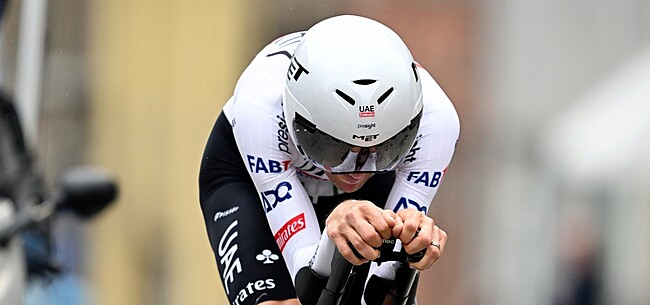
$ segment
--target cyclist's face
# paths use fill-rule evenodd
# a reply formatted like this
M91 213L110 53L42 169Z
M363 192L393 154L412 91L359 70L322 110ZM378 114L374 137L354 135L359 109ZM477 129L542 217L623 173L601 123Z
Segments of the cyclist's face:
M372 173L358 173L338 174L334 174L327 172L326 174L331 182L339 189L347 193L353 192L361 188L374 174Z

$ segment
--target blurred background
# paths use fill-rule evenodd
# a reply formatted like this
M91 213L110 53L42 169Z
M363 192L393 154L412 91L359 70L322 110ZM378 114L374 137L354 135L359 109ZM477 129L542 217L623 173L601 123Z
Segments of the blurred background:
M65 166L83 163L107 167L119 178L121 200L89 225L62 216L55 224L57 260L70 272L66 279L30 288L29 304L227 304L206 233L198 201L197 177L201 155L211 127L244 68L263 46L285 33L306 29L321 19L338 14L357 14L373 18L398 31L420 63L432 74L455 104L461 120L461 136L454 158L429 214L450 236L443 258L424 274L419 293L419 304L650 304L650 117L650 0L606 0L544 1L493 0L318 1L292 0L187 1L173 0L9 0L0 30L0 89L14 97L39 166L50 185Z

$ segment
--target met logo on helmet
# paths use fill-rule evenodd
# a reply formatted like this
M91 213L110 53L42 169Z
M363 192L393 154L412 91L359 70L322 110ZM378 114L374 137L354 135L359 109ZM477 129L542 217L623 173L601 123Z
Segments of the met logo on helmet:
M379 135L380 134L368 135L354 135L353 133L352 137L353 141L355 139L360 139L367 142L375 140Z
M304 68L298 61L296 57L294 56L291 61L287 74L287 79L290 80L293 78L293 80L297 81L300 76L301 76L304 71L305 74L309 74L309 71Z

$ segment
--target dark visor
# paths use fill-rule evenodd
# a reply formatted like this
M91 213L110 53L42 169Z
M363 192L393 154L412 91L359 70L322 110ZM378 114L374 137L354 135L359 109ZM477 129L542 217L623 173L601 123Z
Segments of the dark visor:
M392 170L408 152L414 143L418 131L422 110L410 123L409 125L392 137L380 144L370 147L360 147L339 140L318 129L315 125L296 112L293 124L298 146L311 162L322 169L334 173L384 172Z

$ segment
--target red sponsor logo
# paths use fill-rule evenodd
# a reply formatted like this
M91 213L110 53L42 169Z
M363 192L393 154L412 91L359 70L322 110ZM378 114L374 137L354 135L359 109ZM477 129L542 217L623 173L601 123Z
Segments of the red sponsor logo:
M283 250L289 240L297 233L306 228L305 224L304 213L302 213L297 216L291 219L280 228L275 234L275 239L281 251Z
M375 112L359 112L359 117L375 117Z

